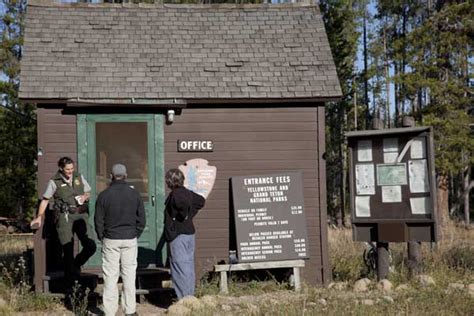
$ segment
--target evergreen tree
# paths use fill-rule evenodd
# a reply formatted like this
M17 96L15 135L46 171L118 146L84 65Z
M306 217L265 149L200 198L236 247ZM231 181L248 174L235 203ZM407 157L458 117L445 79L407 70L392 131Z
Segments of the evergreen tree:
M401 80L407 88L407 97L412 100L416 99L419 92L425 96L420 109L423 114L423 125L433 125L434 129L436 166L440 181L443 207L440 211L447 216L447 191L443 188L448 185L448 179L450 175L461 174L460 181L464 178L463 174L474 161L474 139L470 133L470 126L474 123L473 116L468 114L469 108L472 104L472 88L469 83L473 76L469 72L472 67L472 49L474 42L474 26L473 22L474 3L467 1L439 3L436 11L418 27L407 36L408 47L407 52L408 64L411 69ZM468 221L469 211L466 212L466 221ZM468 185L464 190L470 190Z
M355 76L355 64L357 48L357 43L359 35L357 31L357 16L358 12L355 10L353 1L349 0L325 0L320 2L320 7L337 70L338 75L343 93L343 98L340 102L334 103L329 103L326 108L327 136L326 156L327 170L328 205L329 213L337 218L338 226L342 225L344 219L347 165L344 137L344 132L351 129L348 125L347 114L352 105L352 99Z
M18 97L20 62L22 53L23 31L23 18L26 6L26 0L2 0L1 37L0 57L2 76L0 83L0 91L2 99L0 109L0 216L16 217L22 219L32 214L35 201L36 166L35 162L36 154L36 126L34 110L33 106L19 102Z

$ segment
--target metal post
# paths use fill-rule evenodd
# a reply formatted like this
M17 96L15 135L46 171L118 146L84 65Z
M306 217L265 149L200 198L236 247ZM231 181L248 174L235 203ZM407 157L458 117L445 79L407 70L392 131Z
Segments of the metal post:
M377 276L378 280L386 279L388 277L389 269L389 254L388 250L389 248L389 244L385 242L377 242Z

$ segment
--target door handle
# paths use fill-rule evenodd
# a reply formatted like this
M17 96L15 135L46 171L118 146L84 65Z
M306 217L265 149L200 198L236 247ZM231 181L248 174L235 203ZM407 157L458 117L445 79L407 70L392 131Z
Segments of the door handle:
M152 206L155 206L155 196L152 196L151 199Z

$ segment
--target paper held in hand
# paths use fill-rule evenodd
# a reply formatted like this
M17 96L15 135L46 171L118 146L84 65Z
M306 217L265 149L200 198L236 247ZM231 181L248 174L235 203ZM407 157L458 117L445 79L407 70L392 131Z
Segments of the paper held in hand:
M75 196L76 202L77 200L78 205L83 205L84 202L81 195L77 195L79 196Z

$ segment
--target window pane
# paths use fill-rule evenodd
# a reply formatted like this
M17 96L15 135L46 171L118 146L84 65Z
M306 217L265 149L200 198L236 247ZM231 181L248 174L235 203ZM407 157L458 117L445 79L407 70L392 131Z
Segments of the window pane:
M96 190L97 194L106 189L110 182L110 174L112 166L117 163L124 164L127 169L128 177L127 182L139 191L144 201L148 200L148 169L147 122L108 122L106 123L96 123Z

